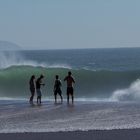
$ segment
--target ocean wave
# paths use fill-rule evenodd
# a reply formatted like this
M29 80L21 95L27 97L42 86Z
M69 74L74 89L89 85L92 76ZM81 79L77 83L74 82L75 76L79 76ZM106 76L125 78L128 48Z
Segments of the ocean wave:
M31 60L26 59L20 52L12 51L7 51L3 52L0 52L0 69L4 69L9 68L15 66L15 67L18 66L30 66L35 67L50 68L69 68L69 69L72 67L67 64L63 64L59 63L61 64L56 63L58 64L52 63L54 64L50 64L43 62L38 62Z
M49 68L45 67L27 66L22 65L20 66L13 66L6 69L1 69L0 72L0 97L9 97L16 98L20 97L22 98L26 98L30 96L29 86L28 83L31 75L33 74L37 77L36 78L40 76L40 75L41 74L45 75L44 82L46 86L42 88L44 98L49 97L53 98L53 86L55 78L56 73L57 74L59 75L61 80L62 80L62 86L63 96L66 96L66 84L63 80L69 70L71 70L75 79L76 83L74 86L75 93L75 97L80 99L85 99L102 100L118 98L119 101L124 96L120 97L119 96L118 89L127 89L132 84L132 90L135 86L131 83L133 83L135 80L138 85L139 86L140 81L136 81L139 77L139 71L100 71L95 71L79 69L80 70L65 68Z
M110 99L116 101L140 101L140 79L135 80L137 81L132 82L130 86L128 88L120 89L117 90L113 92L113 94Z

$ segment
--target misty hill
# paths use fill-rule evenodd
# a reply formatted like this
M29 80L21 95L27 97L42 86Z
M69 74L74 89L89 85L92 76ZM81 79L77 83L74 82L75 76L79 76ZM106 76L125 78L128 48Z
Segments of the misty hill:
M14 43L6 41L0 41L0 51L9 50L21 50L21 47Z

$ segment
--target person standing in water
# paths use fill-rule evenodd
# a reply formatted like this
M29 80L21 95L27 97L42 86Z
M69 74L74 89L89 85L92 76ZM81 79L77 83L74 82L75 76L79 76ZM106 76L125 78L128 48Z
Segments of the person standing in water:
M58 75L56 75L55 78L54 91L55 103L57 103L57 95L58 93L61 99L61 104L63 101L63 100L61 88L62 84L61 85L61 80L60 80Z
M43 75L39 75L41 76L36 80L36 85L37 99L37 104L39 104L40 103L41 105L41 98L42 94L41 89L41 85L45 86L44 85L46 84L42 83L42 79L45 77Z
M33 100L35 93L35 75L32 75L29 81L29 86L31 94L29 102L31 103L29 104L33 104Z
M73 83L75 83L75 81L73 77L72 78L72 74L70 70L68 73L68 77L67 75L64 79L64 81L67 81L67 103L69 103L69 97L71 94L72 102L73 104L74 102L74 94Z

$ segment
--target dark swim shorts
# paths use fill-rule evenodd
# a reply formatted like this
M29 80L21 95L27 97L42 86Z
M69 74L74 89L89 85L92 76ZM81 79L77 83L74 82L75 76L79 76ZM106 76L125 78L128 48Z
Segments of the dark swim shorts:
M67 96L69 94L73 95L73 87L67 87Z
M58 95L57 94L61 95L62 93L61 89L59 88L54 91L54 95Z

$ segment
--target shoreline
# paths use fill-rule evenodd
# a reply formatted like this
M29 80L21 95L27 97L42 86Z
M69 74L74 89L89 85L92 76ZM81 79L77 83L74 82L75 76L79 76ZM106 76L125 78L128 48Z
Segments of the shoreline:
M133 140L140 140L140 103L121 103L99 102L77 102L73 105L61 104L52 104L52 102L46 102L41 106L31 106L25 102L5 103L1 103L0 110L0 140L43 140L47 140L45 139L52 140L58 139L65 140Z
M59 132L35 132L17 133L0 133L0 139L9 140L28 140L40 140L38 139L45 140L47 139L52 140L59 139L63 140L67 139L68 140L92 140L90 139L99 140L133 140L139 140L140 138L140 130L139 128L137 129L123 129L105 130L97 130L81 131L77 131Z

